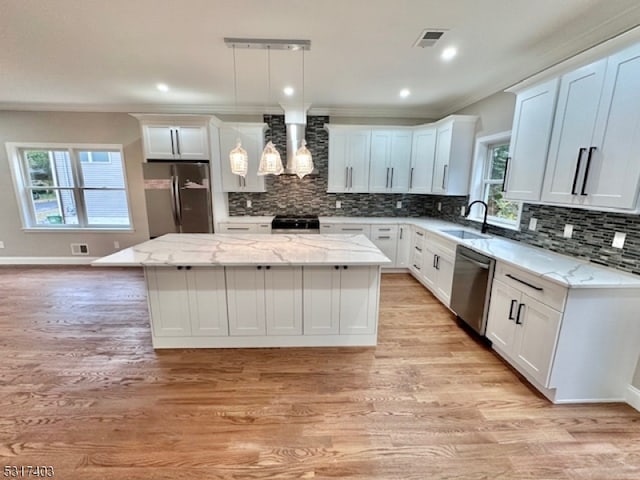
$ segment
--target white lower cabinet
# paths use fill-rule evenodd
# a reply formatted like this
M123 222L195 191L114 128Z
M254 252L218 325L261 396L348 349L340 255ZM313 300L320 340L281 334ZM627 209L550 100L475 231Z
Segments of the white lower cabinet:
M393 262L389 267L397 267L398 231L398 225L390 225L371 225L371 233L370 240Z
M305 267L303 272L304 294L304 335L350 334L376 334L378 302L378 295L371 292L378 292L379 284L379 267L361 266L335 266L331 267Z
M428 288L434 295L448 307L451 295L456 244L440 237L415 227L413 234L411 260L409 268L415 278Z
M227 286L227 295L230 335L302 335L302 267L286 267L253 266L249 267L225 267Z
M493 280L492 293L487 328L487 336L502 354L506 355L531 377L545 387L549 386L549 376L557 339L562 313L549 307L527 295L520 290L504 284L499 280Z
M144 269L148 291L153 334L158 337L223 336L228 335L224 272L224 268L198 268L194 269L183 267L152 267Z

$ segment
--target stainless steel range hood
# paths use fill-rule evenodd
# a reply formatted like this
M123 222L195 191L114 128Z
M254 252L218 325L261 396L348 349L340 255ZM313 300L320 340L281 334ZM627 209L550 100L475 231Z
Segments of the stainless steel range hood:
M286 162L284 174L295 175L295 173L291 167L294 163L295 159L295 154L305 136L306 130L306 113L310 104L305 105L304 111L301 111L301 105L296 106L281 104L281 106L285 112L286 138ZM315 168L309 175L317 175L319 171Z

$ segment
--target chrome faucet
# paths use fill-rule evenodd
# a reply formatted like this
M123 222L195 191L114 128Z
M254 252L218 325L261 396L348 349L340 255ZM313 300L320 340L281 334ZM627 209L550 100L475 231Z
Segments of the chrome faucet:
M486 233L487 229L487 220L488 206L486 202L479 200L477 200L472 202L466 207L465 212L465 219L469 216L471 212L471 208L474 204L478 203L484 206L484 214L483 221L481 229L481 233Z

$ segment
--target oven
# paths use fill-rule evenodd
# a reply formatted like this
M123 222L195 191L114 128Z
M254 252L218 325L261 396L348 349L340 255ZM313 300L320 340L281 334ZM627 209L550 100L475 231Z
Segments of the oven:
M276 215L272 221L271 234L319 234L320 228L318 216L307 216L285 215Z

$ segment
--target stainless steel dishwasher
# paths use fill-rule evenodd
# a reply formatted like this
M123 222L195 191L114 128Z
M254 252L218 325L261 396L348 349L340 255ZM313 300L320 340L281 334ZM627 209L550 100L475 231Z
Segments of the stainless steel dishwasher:
M494 274L495 260L459 244L456 249L456 254L450 305L451 309L457 314L458 318L467 324L480 335L485 336L486 325L491 289L491 284Z

